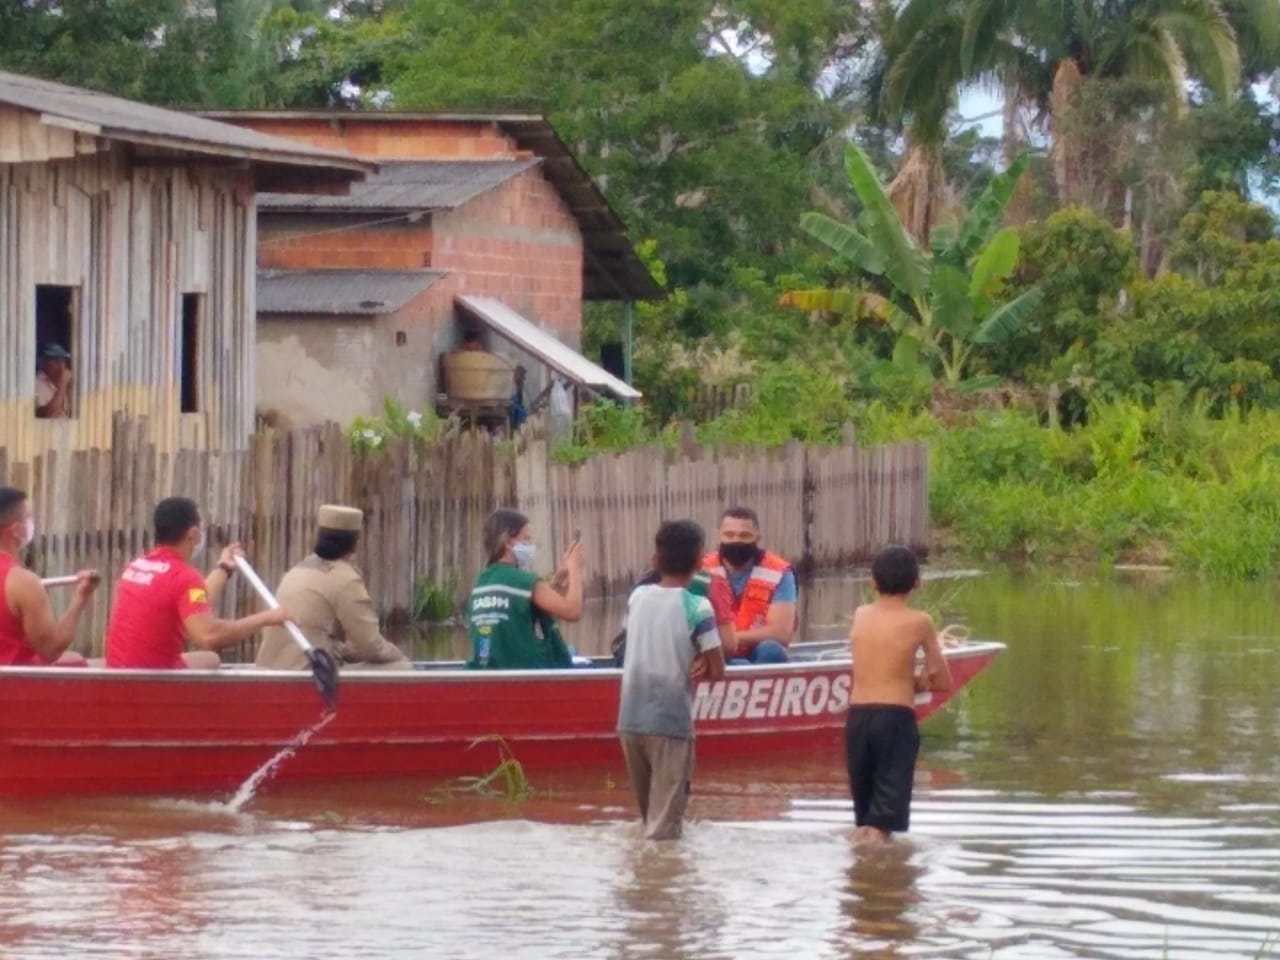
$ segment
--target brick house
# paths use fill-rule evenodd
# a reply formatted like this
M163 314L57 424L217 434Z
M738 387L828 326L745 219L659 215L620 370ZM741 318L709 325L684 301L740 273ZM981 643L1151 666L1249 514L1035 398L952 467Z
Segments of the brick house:
M486 348L528 368L527 396L535 395L553 376L592 392L633 400L639 394L579 354L584 300L649 300L663 295L631 247L622 223L550 125L540 117L330 112L221 112L210 116L316 148L342 150L378 164L380 170L345 196L265 195L259 198L258 408L288 426L334 420L343 423L378 410L390 395L415 408L431 406L441 388L438 357L458 344L465 330L478 332Z

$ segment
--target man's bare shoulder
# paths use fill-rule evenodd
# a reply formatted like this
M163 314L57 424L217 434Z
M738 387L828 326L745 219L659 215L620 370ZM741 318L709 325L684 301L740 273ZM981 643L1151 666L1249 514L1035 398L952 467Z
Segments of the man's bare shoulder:
M21 600L28 600L43 589L40 579L34 572L23 567L15 565L11 570L5 582L5 591L10 597Z

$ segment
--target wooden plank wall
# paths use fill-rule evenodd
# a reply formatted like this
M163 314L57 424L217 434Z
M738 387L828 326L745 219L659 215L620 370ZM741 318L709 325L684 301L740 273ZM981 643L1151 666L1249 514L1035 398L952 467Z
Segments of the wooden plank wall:
M63 133L52 133L43 150L55 159L32 163L38 153L25 153L19 163L0 155L0 327L5 348L0 354L0 433L11 454L27 462L54 449L64 456L108 446L117 414L146 418L148 437L163 454L188 449L246 452L254 424L255 268L256 216L251 184L244 171L178 160L137 165L119 144L96 140L97 153L84 154L79 140L68 148ZM74 288L72 353L77 416L57 421L34 418L36 286L44 283ZM181 295L203 294L199 354L199 413L180 412L180 364ZM29 117L0 112L0 143L11 143L30 126Z
M107 578L78 643L85 652L99 651L112 586L125 564L151 546L150 513L156 500L174 494L196 498L208 523L211 547L239 540L268 584L275 582L312 547L317 507L326 502L346 503L366 510L366 522L357 560L383 616L407 613L419 579L451 585L460 600L485 562L482 545L483 520L498 506L513 506L529 516L549 570L577 528L582 531L591 595L625 590L650 563L653 533L664 518L693 518L703 525L712 548L721 509L737 503L759 512L766 545L808 570L865 562L877 548L889 542L928 543L927 458L920 446L815 448L794 444L776 450L638 449L572 466L550 462L546 439L524 438L520 446L479 432L456 433L428 446L393 440L374 456L356 456L337 425L257 433L246 452L160 448L148 421L116 416L108 445L67 453L53 448L27 460L0 444L0 482L30 491L38 522L38 538L26 561L43 576L96 566ZM255 606L243 590L230 594L223 613ZM217 555L211 550L198 562L209 567Z

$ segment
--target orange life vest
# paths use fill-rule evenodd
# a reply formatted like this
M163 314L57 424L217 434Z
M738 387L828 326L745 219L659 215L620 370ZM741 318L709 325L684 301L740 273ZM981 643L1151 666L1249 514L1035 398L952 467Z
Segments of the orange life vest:
M774 595L784 575L792 569L791 565L781 556L765 551L752 570L742 594L734 596L735 630L744 630L759 626L766 622L768 610ZM717 551L704 556L703 568L714 576L727 577L727 572Z

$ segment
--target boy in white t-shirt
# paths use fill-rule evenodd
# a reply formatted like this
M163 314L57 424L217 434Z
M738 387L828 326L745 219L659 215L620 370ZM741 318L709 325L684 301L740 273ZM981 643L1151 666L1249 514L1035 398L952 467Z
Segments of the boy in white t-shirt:
M718 680L724 675L724 659L711 602L686 590L699 566L706 541L702 529L692 521L664 521L655 537L655 566L661 577L658 583L638 587L628 599L627 642L618 725L618 730L632 785L638 801L647 840L674 839L680 837L694 763L693 694L694 677Z

